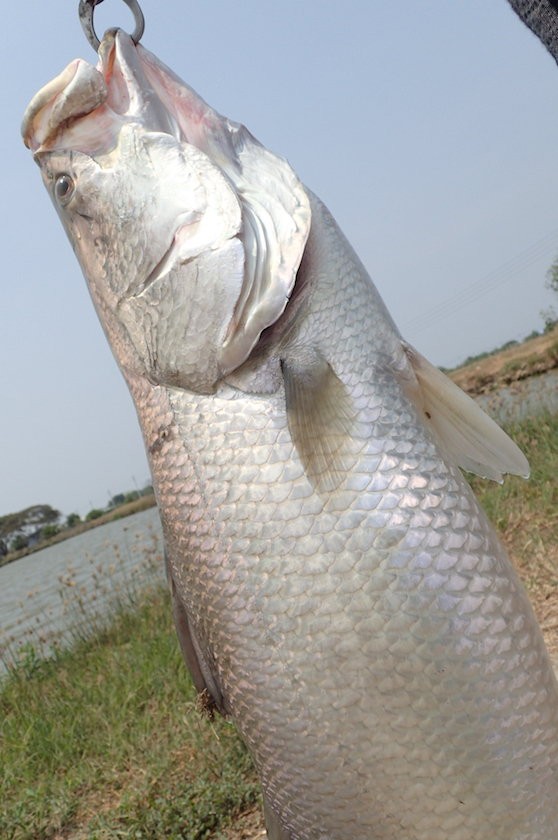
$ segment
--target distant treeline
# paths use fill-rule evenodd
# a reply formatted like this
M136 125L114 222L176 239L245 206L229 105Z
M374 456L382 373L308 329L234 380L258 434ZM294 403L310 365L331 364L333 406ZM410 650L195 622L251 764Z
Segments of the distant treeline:
M38 544L55 536L66 529L71 529L82 522L80 515L74 512L64 517L61 512L46 504L37 504L17 512L8 514L0 517L0 558L5 557L10 553L20 551ZM134 490L116 494L110 499L106 508L94 508L87 513L83 521L89 522L121 506L153 493L153 489L150 484L139 490Z
M533 339L550 332L558 324L557 320L546 322L543 331L534 330L522 340L511 340L489 351L482 352L478 354L469 356L460 364L453 368L447 368L441 367L440 369L446 373L460 368L489 357L512 347Z

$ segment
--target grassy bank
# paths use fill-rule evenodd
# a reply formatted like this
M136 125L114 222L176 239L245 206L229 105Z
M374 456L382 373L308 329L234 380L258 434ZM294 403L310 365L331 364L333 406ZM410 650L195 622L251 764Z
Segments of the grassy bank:
M231 726L218 719L209 722L198 714L192 687L183 666L172 626L167 595L158 591L118 618L111 629L90 640L78 640L74 648L50 662L40 662L28 647L0 693L0 781L2 793L0 837L7 840L108 840L114 838L193 840L251 837L261 823L253 808L258 793L251 765ZM503 486L474 480L474 487L505 540L531 594L549 646L558 653L558 416L521 424L512 433L531 460L532 480L508 479ZM234 829L238 813L249 811L250 834Z
M515 477L507 477L503 485L475 478L470 481L477 496L503 539L531 597L548 646L552 653L558 660L558 414L521 422L507 430L527 456L531 467L531 475L528 481Z
M0 782L1 786L0 837L4 840L51 838L152 838L194 838L219 837L219 829L234 814L255 801L257 790L250 762L231 725L219 719L211 722L198 714L193 688L184 668L172 625L167 592L155 592L132 612L120 614L110 629L93 640L76 642L76 646L53 661L39 662L28 648L0 694Z

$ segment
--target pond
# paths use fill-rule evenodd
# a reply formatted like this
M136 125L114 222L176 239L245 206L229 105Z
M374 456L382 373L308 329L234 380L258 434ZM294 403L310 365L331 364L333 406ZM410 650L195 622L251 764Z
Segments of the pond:
M492 416L500 423L507 423L523 420L546 411L552 413L558 412L558 370L554 369L538 376L533 376L500 388L493 393L476 397L476 401Z
M131 604L140 592L151 586L165 583L162 532L157 508L150 509L90 530L80 535L29 555L0 568L0 670L5 669L6 662L12 662L23 646L32 645L36 652L46 655L56 647L70 643L79 635L85 635L93 628L99 628L115 608Z

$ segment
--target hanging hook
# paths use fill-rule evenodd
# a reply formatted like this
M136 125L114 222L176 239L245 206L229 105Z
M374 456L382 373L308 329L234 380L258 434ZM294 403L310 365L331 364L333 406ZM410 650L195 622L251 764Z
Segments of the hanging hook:
M95 31L94 24L94 8L104 0L80 0L78 13L82 27L89 42L95 51L99 51L100 41ZM131 36L132 40L137 44L143 35L145 23L143 14L137 0L123 0L134 14L135 28Z

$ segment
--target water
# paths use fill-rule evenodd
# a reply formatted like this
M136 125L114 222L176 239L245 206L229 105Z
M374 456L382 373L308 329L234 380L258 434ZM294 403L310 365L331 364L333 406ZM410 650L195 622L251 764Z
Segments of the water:
M554 369L540 375L527 378L501 388L492 394L477 396L476 400L484 410L496 419L500 423L506 423L523 420L546 411L553 413L558 412L558 370Z
M93 627L100 627L117 606L131 602L135 596L150 586L164 582L163 541L157 508L152 508L135 515L92 529L80 535L47 548L0 568L0 670L4 669L6 661L11 662L31 645L37 654L46 655L58 646L65 646L77 635L85 635Z

